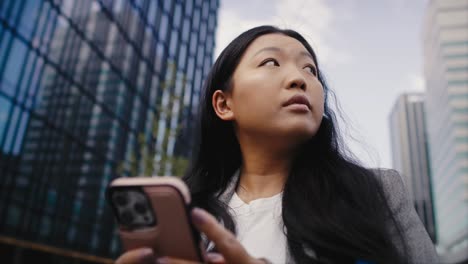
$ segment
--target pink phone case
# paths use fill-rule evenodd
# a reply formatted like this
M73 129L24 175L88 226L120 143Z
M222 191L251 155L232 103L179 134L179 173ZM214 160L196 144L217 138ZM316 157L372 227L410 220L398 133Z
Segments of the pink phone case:
M157 219L157 224L154 226L136 230L127 230L121 225L119 225L119 232L122 243L125 250L129 250L142 247L151 247L157 256L167 256L195 261L202 261L200 249L200 239L198 233L191 224L188 206L190 203L190 195L188 189L183 181L175 177L166 176L164 177L139 177L119 178L113 181L109 188L109 193L117 188L134 187L140 187L146 195ZM112 199L109 200L115 209Z

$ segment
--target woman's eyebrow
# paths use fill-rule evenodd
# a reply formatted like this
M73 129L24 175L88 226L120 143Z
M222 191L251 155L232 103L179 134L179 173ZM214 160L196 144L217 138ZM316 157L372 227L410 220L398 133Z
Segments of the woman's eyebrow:
M254 54L253 57L257 56L260 53L268 51L278 52L282 52L282 49L277 47L272 46L270 47L266 47L261 49ZM314 60L312 56L309 52L305 51L301 51L299 54L300 56L304 56L309 58L313 60L314 62Z
M307 57L313 60L314 61L313 57L312 56L309 52L303 51L302 52L301 50L300 55L303 56Z
M280 48L276 47L271 46L273 47L266 47L261 49L254 54L253 57L257 56L259 53L268 51L281 52L282 50Z

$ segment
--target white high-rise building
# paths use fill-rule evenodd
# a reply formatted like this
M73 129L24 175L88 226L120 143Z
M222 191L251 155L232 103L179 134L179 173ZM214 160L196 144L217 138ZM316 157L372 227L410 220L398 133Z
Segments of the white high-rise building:
M426 108L432 176L434 195L437 237L438 241L437 246L444 262L451 263L458 263L464 260L468 260L468 0L429 0L424 23L424 33L423 37L425 77L427 87Z

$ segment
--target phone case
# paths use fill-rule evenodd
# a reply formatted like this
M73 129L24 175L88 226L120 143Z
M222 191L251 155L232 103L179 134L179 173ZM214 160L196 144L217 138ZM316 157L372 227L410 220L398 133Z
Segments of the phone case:
M113 181L108 190L108 200L113 208L114 213L116 217L120 210L111 197L113 191L120 190L122 193L141 192L145 195L150 208L155 216L154 223L146 227L132 230L122 224L122 220L118 220L120 237L125 250L129 250L142 247L151 247L157 256L167 256L201 262L202 258L200 250L200 236L191 223L189 214L190 196L188 189L184 183L179 179L175 177L166 176L164 177L139 177L119 178ZM138 208L137 204L143 203L143 198L138 198L139 194L133 194L134 198L129 203L133 202L135 204L128 206ZM148 216L151 220L151 215L140 208L139 212L144 211L143 217L147 220ZM145 222L141 216L136 217L141 217L133 221L142 220L139 222Z

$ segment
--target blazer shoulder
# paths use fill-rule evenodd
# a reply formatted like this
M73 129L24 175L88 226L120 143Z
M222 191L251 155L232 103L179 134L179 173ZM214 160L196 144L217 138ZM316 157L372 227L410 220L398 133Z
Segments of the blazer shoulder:
M393 169L388 169L380 168L378 169L372 169L373 172L378 181L382 185L386 198L393 200L391 202L395 202L394 200L399 200L403 198L408 199L408 190L407 190L402 177L398 171Z
M373 168L375 169L371 169L371 170L376 177L383 182L387 183L388 184L398 184L401 179L402 182L402 177L398 171L394 169L380 168Z
M394 240L399 236L396 234L401 232L404 246L405 245L409 263L437 263L439 260L434 245L430 239L428 234L415 210L413 203L409 197L407 188L405 185L402 177L398 171L391 169L373 169L374 174L382 186L382 188L396 226L391 223L389 227ZM401 252L403 249L397 240L395 243Z

